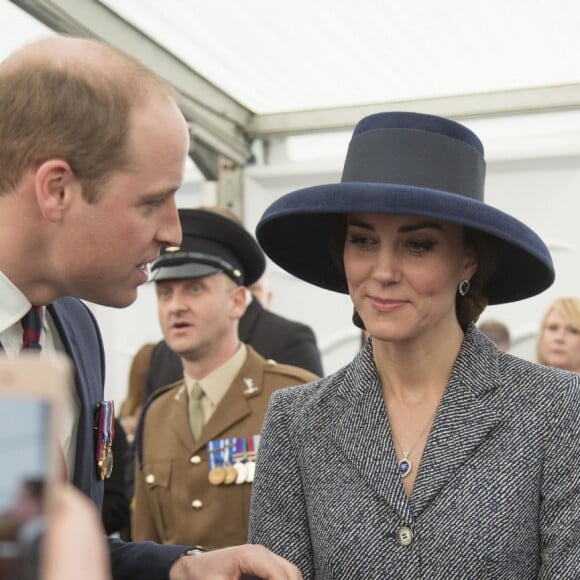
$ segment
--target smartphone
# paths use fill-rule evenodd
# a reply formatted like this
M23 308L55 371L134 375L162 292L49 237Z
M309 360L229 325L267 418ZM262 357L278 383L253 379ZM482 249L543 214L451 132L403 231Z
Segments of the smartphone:
M65 402L65 398L72 379L72 366L67 357L59 353L43 356L33 353L24 353L16 359L0 356L0 580L36 580L40 578L43 557L42 538L50 520L55 486L62 478L63 466L57 430Z

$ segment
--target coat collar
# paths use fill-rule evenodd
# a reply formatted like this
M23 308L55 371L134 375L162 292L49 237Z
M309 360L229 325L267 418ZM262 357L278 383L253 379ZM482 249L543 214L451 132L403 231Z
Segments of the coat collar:
M372 353L372 346L369 341L347 369L343 380L337 387L337 395L344 400L344 408L336 427L336 445L367 481L377 494L385 499L400 519L410 523L424 511L445 486L449 484L490 433L500 423L501 415L494 407L491 395L501 385L498 367L498 350L471 324L467 331L434 420L423 455L410 503L406 499L397 469L397 462L379 380L375 368Z

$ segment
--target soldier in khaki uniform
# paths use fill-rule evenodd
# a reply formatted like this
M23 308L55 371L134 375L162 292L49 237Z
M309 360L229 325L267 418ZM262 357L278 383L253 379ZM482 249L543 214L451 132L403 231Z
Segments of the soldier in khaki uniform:
M199 209L179 211L184 236L181 248L167 248L152 266L152 277L156 285L160 321L166 343L183 359L184 379L159 390L144 410L138 440L133 531L134 539L195 545L213 549L246 543L253 464L259 445L259 434L270 396L277 389L316 380L316 376L303 369L266 360L238 339L238 322L247 305L246 288L262 275L265 265L263 253L252 236L239 224L213 211Z

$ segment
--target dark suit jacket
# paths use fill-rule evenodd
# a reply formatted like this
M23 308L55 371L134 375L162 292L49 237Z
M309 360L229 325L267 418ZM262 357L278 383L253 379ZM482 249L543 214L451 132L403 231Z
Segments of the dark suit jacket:
M471 325L466 335L429 434L410 499L406 497L401 482L381 388L373 361L372 345L368 342L350 365L319 382L277 391L272 395L262 431L251 504L250 542L262 544L298 565L306 579L489 580L578 580L580 571L580 375L536 365L497 350L494 344ZM399 534L405 526L414 534L407 546Z
M80 401L80 409L73 483L101 508L103 496L103 482L98 479L94 454L94 413L97 403L103 400L104 370L104 352L101 338L96 321L88 309L81 301L74 298L66 297L57 300L48 308L67 352L74 362L76 390ZM162 546L152 543L126 543L112 538L109 542L114 580L156 580L168 578L168 569L176 558L188 548L181 546Z
M310 327L301 323L284 318L263 308L257 299L252 299L239 323L239 336L241 341L251 346L265 359L272 359L279 363L296 366L310 371L318 376L323 376L322 362L314 333ZM153 349L146 381L145 394L146 398L159 388L183 379L183 368L179 356L169 349L165 341L160 341Z
M134 458L129 452L129 445L124 431L118 418L115 418L115 433L112 446L113 458L113 467L109 478L104 481L104 492L102 512L102 522L108 535L126 530L130 520L130 505L132 497L132 492L129 483L127 462Z

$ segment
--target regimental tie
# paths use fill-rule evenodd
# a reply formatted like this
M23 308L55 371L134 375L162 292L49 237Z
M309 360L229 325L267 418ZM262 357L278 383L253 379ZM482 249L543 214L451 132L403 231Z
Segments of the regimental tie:
M40 337L42 325L42 306L32 306L28 312L21 320L23 331L23 341L22 350L41 350Z
M193 385L189 394L189 420L192 433L194 440L198 440L203 429L204 423L204 417L202 403L202 399L204 394L200 384L196 381Z
M42 328L43 306L32 306L28 312L21 320L23 331L23 340L22 351L26 351L41 350L40 337ZM63 453L59 444L58 448L62 467L62 478L65 483L68 479L68 473L66 461Z

